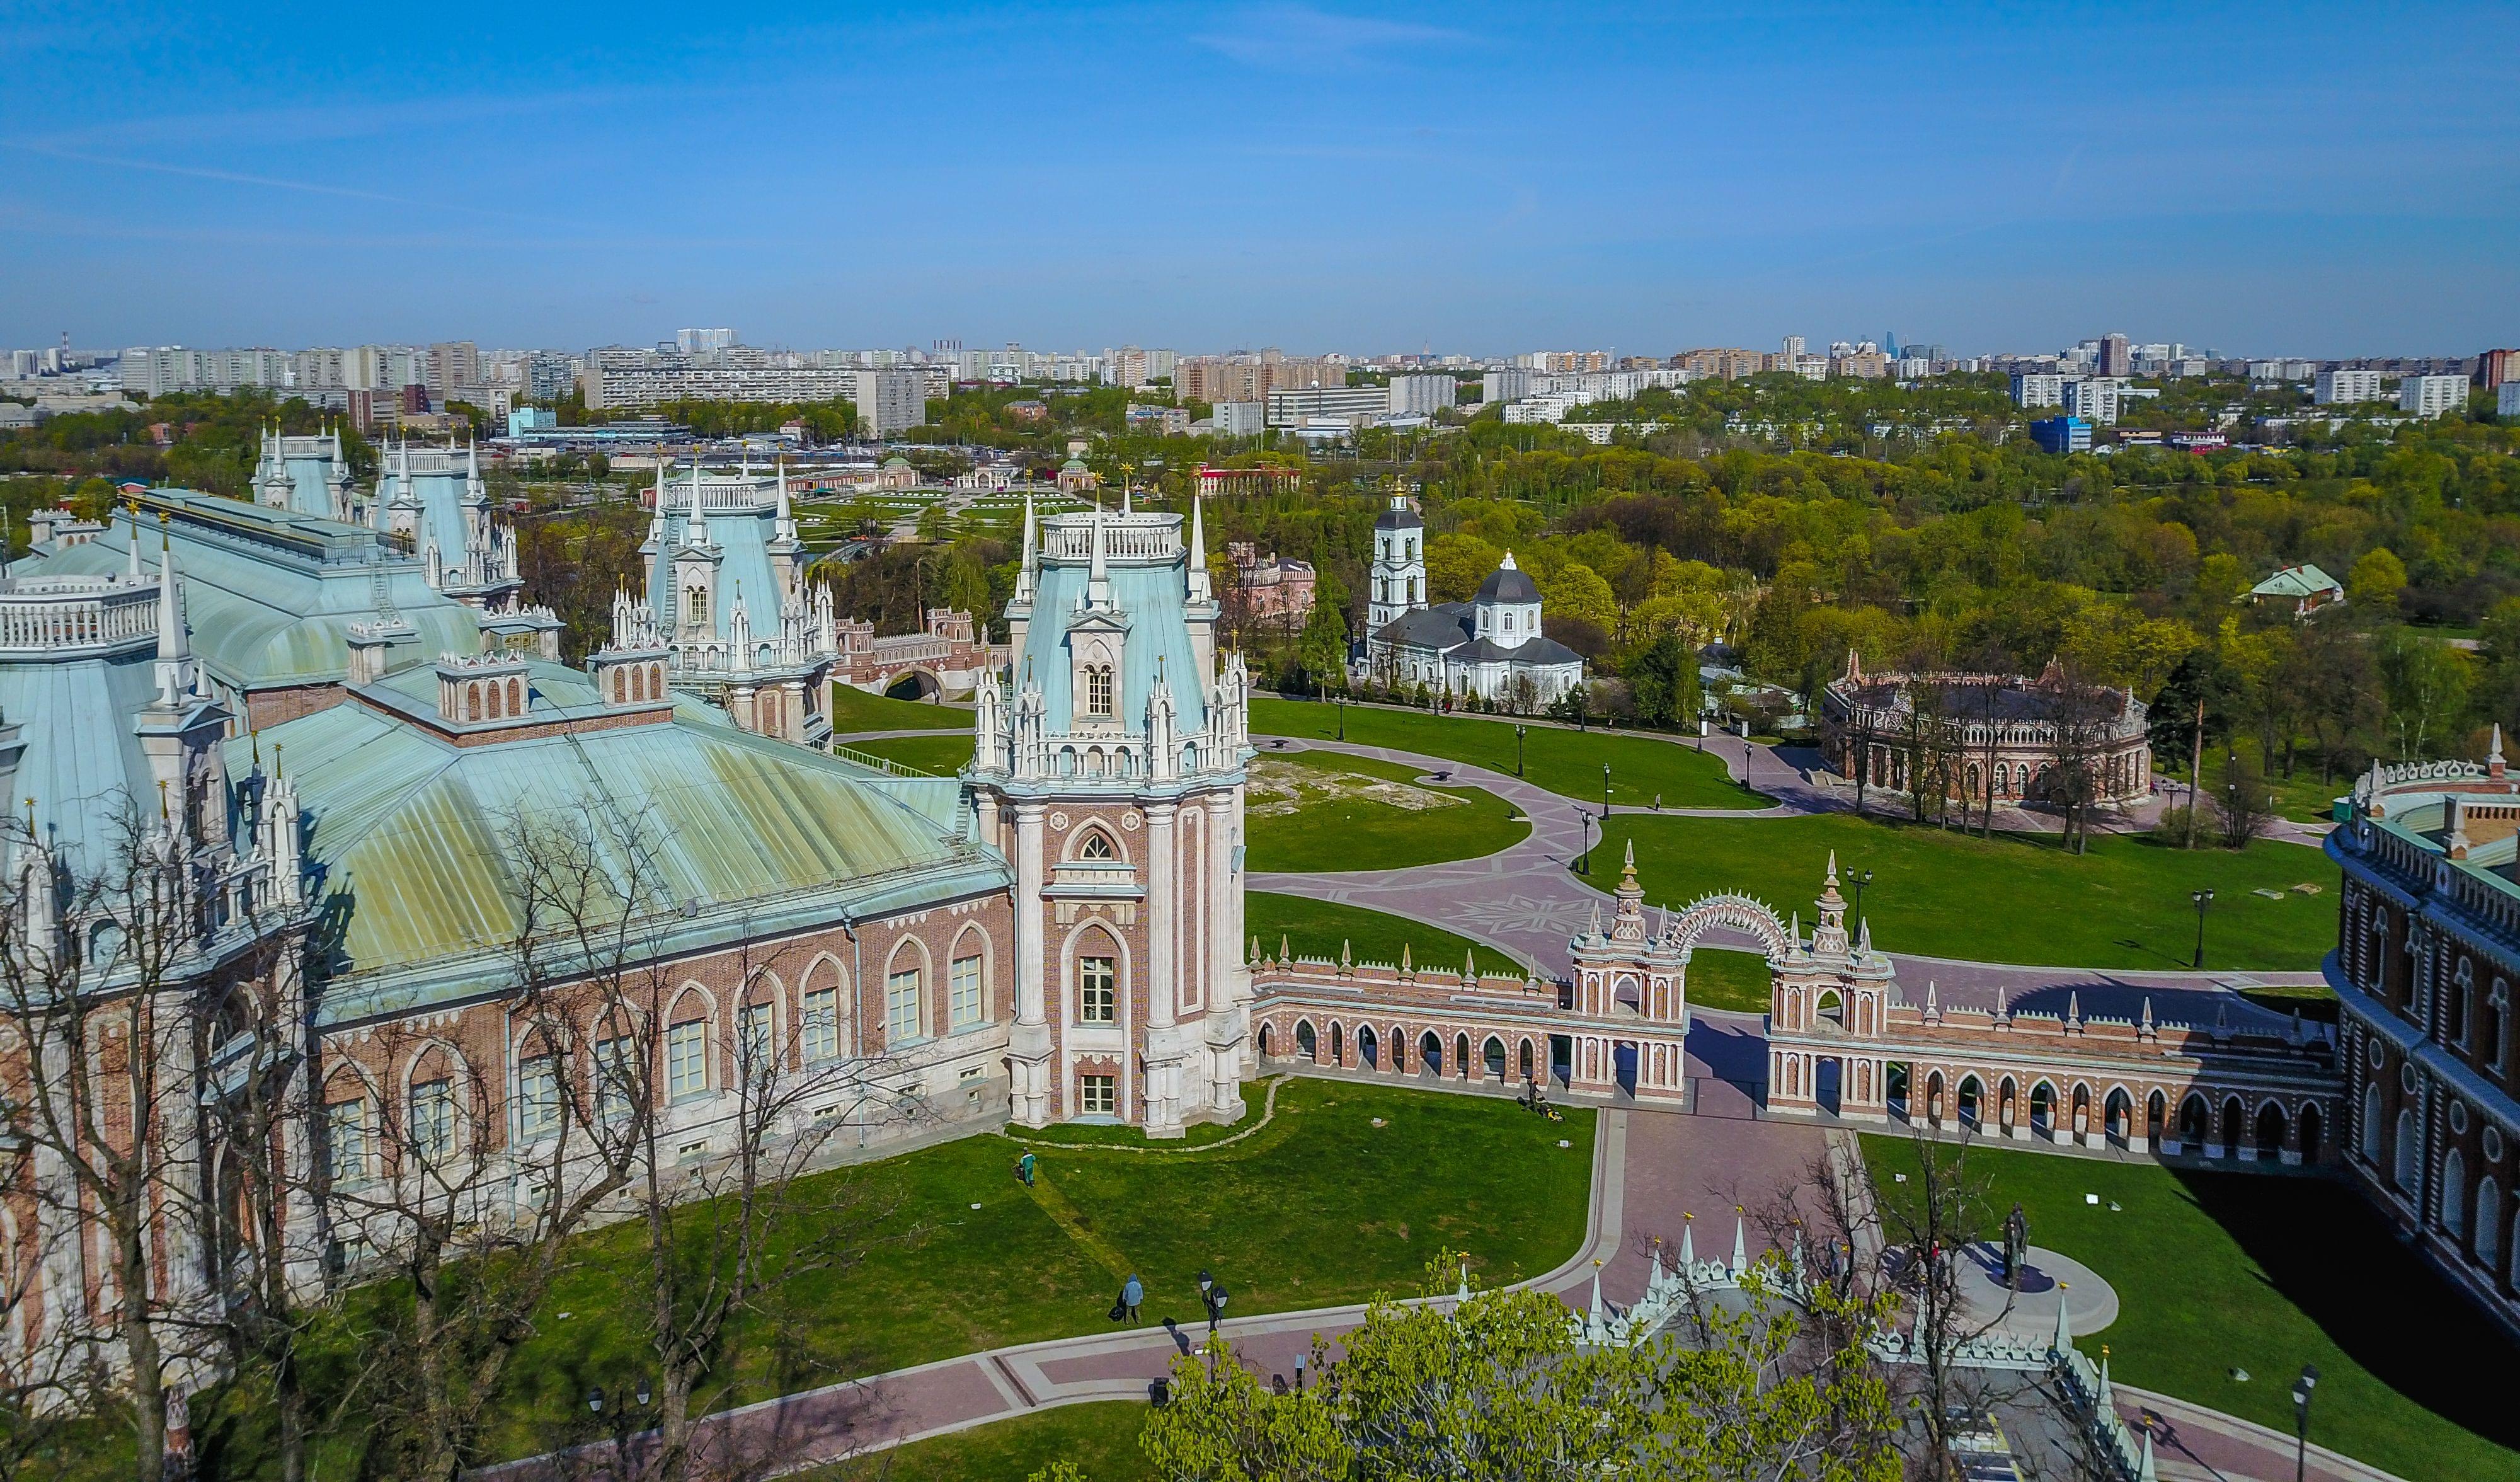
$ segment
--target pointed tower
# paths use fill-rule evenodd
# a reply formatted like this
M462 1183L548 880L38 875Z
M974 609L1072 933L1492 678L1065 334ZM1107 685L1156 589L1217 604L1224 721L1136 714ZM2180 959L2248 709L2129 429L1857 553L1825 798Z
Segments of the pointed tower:
M1369 579L1368 633L1374 634L1409 611L1426 606L1423 521L1405 497L1395 492L1374 525L1374 551Z

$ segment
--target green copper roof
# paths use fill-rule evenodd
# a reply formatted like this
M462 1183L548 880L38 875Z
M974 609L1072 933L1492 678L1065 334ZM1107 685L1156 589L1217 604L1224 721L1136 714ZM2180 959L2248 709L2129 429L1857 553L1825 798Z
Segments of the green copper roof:
M418 632L410 651L422 655L479 650L474 611L428 587L425 563L384 544L377 531L317 516L182 490L158 489L141 496L138 539L144 562L154 569L162 543L172 546L183 582L195 652L216 678L244 691L338 681L347 670L346 627L391 613ZM125 569L133 537L133 516L118 510L107 530L91 543L47 553L31 569L44 574L104 574Z
M728 927L762 931L787 915L828 920L1004 887L1009 877L1000 857L974 844L956 783L882 779L847 762L739 731L679 700L674 721L463 747L356 699L262 733L262 745L294 783L312 825L308 854L323 874L318 893L339 922L335 975L426 978L421 997L454 997L502 987L503 948L522 930L520 822L590 830L604 869L616 880L635 879L664 937L687 946ZM571 710L594 696L574 672L538 662L529 671L537 693ZM414 692L399 674L387 686L402 696Z

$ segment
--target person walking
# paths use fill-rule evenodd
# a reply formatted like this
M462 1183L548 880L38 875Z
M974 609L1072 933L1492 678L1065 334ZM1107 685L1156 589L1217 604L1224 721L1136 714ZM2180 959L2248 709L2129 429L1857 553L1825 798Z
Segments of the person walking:
M1035 1188L1035 1173L1036 1157L1034 1153L1026 1151L1016 1160L1015 1171L1020 1183L1027 1189Z
M1143 1299L1143 1285L1138 1276L1133 1273L1125 1280L1121 1294L1121 1303L1125 1310L1127 1321L1133 1324L1140 1322L1140 1310Z

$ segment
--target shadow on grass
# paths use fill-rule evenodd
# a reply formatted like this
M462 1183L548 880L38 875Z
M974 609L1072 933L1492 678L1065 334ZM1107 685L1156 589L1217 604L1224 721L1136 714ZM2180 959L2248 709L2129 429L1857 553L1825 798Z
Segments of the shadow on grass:
M2170 968L2178 970L2191 970L2192 955L2179 955L2165 952L2138 939L2121 937L2113 940L2113 944L2131 951L2161 959Z
M2485 1315L2398 1238L2385 1219L2349 1187L2335 1179L2219 1173L2182 1167L2174 1172L2197 1207L2232 1236L2273 1288L2377 1380L2448 1420L2506 1448L2520 1449L2520 1408L2512 1404L2509 1375L2520 1362L2520 1350ZM2289 1383L2289 1375L2265 1375L2267 1383Z

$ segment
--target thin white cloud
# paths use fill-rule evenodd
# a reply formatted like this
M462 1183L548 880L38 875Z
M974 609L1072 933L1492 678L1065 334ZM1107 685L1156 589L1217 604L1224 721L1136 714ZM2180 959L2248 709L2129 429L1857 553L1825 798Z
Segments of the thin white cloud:
M1327 12L1306 4L1253 6L1237 12L1221 28L1192 35L1191 41L1245 65L1280 69L1312 70L1353 67L1371 62L1392 60L1391 54L1433 46L1453 46L1474 39L1469 33L1444 26Z

